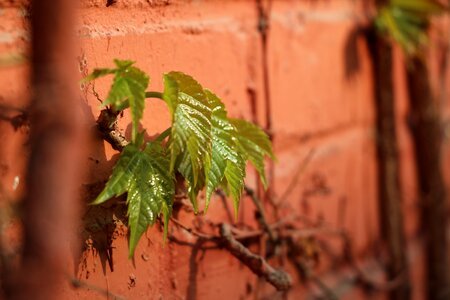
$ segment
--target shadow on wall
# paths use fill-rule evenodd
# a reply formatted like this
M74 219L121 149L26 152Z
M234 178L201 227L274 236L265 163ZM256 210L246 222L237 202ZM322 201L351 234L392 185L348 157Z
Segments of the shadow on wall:
M80 192L82 204L82 225L79 237L79 244L77 247L82 254L76 253L74 257L75 274L78 278L88 279L90 275L88 268L87 260L90 255L94 257L99 256L102 266L103 274L106 275L107 267L114 272L114 265L112 253L112 244L115 239L120 236L127 236L126 221L126 206L125 199L121 197L99 206L92 206L88 204L94 200L104 187L107 177L102 180L83 184ZM93 152L89 157L89 164L87 168L87 174L95 174L99 168L109 168L118 160L119 154L114 155L108 162L106 156L106 151L103 140L96 126L91 125L96 124L96 120L86 100L79 102L83 104L81 108L89 124L90 136ZM83 89L86 96L88 87L86 85Z

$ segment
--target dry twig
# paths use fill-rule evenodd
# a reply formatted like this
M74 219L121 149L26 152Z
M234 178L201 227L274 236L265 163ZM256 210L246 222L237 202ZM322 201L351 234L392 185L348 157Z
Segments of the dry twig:
M94 285L89 284L76 278L70 277L69 279L72 286L77 289L82 288L83 288L94 291L112 300L125 300L125 298L121 296L115 294L107 290Z
M110 143L114 150L122 151L124 147L126 147L129 143L123 135L119 130L117 126L117 119L118 113L113 112L109 109L103 109L100 114L97 121L97 126L99 130L102 135L103 139Z
M217 240L217 236L207 234L199 232L191 228L186 226L176 219L172 217L171 216L170 220L175 223L175 224L191 234L201 239L208 240Z
M230 225L226 224L222 224L220 228L220 232L222 239L221 244L234 256L249 268L255 274L266 279L270 283L279 291L288 290L292 285L292 280L288 273L281 270L277 270L270 266L264 258L251 252L251 251L234 238L232 234Z
M252 200L255 205L259 215L258 215L257 219L261 226L263 230L264 230L268 233L269 237L272 241L275 241L276 237L275 233L273 231L270 227L267 221L266 215L261 201L257 195L256 194L254 190L247 186L244 187L246 193Z

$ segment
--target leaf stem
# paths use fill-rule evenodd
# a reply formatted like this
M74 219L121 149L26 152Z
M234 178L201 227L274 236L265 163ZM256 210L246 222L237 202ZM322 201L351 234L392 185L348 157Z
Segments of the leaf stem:
M155 140L155 142L161 143L161 142L171 134L172 127L170 127L168 128L161 133L160 134Z
M163 93L154 91L148 91L150 92L146 92L145 95L146 98L158 98L163 100Z
M135 144L136 144L137 132L136 128L133 124L132 129L132 143Z

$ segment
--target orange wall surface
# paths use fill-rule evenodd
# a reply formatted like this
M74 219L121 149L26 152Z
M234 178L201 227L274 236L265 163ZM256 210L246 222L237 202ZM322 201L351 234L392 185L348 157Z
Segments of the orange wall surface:
M83 0L79 12L79 23L76 31L79 37L78 57L67 57L68 64L78 63L81 78L97 67L111 67L113 58L130 59L150 75L150 90L162 90L162 74L176 69L191 75L222 98L230 116L252 120L265 128L269 118L277 161L269 166L272 190L277 200L284 202L280 214L285 215L296 212L315 220L323 220L332 227L345 229L352 239L353 253L361 264L373 264L380 244L375 137L375 110L373 92L372 68L366 43L363 37L355 37L349 50L349 40L353 31L365 19L360 1L344 0L322 1L280 0L272 2L267 47L267 61L269 101L265 98L264 53L258 28L258 9L254 0L116 0L111 6L100 0ZM68 284L60 287L61 299L105 299L104 290L129 299L283 299L306 299L319 292L313 285L304 283L289 265L284 266L294 278L295 287L285 295L260 280L226 251L219 249L203 250L195 237L171 224L170 231L180 242L170 241L164 245L160 226L149 229L138 245L134 260L129 260L126 233L118 207L105 205L106 208L89 207L84 214L86 225L81 231L83 253L68 263L73 271L72 276L84 282L83 288L74 289ZM413 267L414 299L423 299L421 251L414 238L419 226L414 156L407 120L407 106L402 53L396 48L395 59L395 73L404 214L410 245L409 259ZM27 128L14 129L10 123L0 121L0 179L11 199L17 198L24 186L12 189L16 176L23 177L26 153ZM27 52L30 39L27 10L22 7L25 1L0 1L0 60ZM0 65L0 107L14 107L3 112L11 118L28 104L28 62L19 60ZM87 170L83 187L84 202L91 201L109 175L118 153L99 138L94 138L94 148L85 162ZM96 94L105 99L111 79L102 79L93 83L80 85L81 99L80 113L87 117L86 130L92 130L101 109ZM317 268L318 272L330 286L342 285L341 299L368 299L361 290L344 284L348 272L345 266L337 266L328 259L323 259ZM142 124L151 136L169 127L170 119L165 103L149 99ZM229 220L218 197L213 200L207 216L193 217L192 212L180 211L177 217L188 226ZM243 198L238 221L256 226L253 216L254 207L249 199ZM286 199L280 199L310 151L314 151L311 159ZM129 136L130 116L126 112L119 122L120 129ZM256 177L249 167L246 184L256 187ZM385 299L383 293L374 293L370 299ZM442 100L448 117L448 97ZM336 246L337 255L343 255L341 248ZM112 239L112 247L108 247L108 239ZM378 281L379 272L373 275Z

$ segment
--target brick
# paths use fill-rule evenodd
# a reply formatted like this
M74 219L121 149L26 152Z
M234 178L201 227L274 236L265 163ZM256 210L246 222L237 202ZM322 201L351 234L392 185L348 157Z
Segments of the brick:
M268 66L275 152L279 160L274 165L274 184L272 188L278 197L283 193L309 150L316 149L312 160L287 199L283 213L299 212L315 219L321 218L335 228L341 226L350 232L357 257L373 255L376 242L380 239L378 213L376 156L374 132L375 113L370 59L367 46L362 38L356 38L349 53L348 42L355 27L362 22L362 3L346 0L315 2L287 0L273 2L268 47ZM184 71L215 92L224 100L231 116L251 119L263 125L266 111L263 92L261 39L256 27L258 22L255 1L118 0L114 1L82 0L78 32L80 39L79 58L80 78L97 67L111 66L113 58L132 59L151 76L151 90L162 90L162 74L172 70ZM256 297L255 286L261 287L259 297L281 297L269 285L257 283L257 278L228 254L218 249L203 251L182 243L170 242L163 247L161 228L154 226L139 243L134 261L127 260L128 250L126 232L115 235L112 250L115 270L111 273L105 259L105 244L98 245L97 252L84 252L77 275L88 284L133 299L149 298L214 298L245 299ZM394 76L396 84L396 104L403 203L407 236L411 239L419 227L419 210L413 145L408 127L408 108L403 58L400 49L396 49ZM26 53L29 39L25 1L0 1L0 60L6 55ZM0 139L9 141L0 150L1 183L13 196L12 183L18 173L22 177L26 156L26 131L15 131L9 123L3 121L0 125ZM0 104L25 108L28 102L28 66L24 63L0 68ZM93 137L96 146L86 161L88 171L85 184L100 186L110 173L119 153L97 137ZM148 129L148 139L167 128L171 119L164 103L153 99L148 101L142 125ZM196 217L181 210L177 216L184 224L207 226L209 220L229 220L220 198L214 197L207 215ZM81 89L84 96L80 111L90 117L86 130L91 130L99 111L99 102L93 94L94 84ZM104 299L93 289L72 289L60 287L65 299ZM249 199L243 198L239 219L256 228L253 216L254 207ZM107 78L95 81L95 90L103 99L112 80ZM345 55L359 63L359 72L347 77ZM172 225L170 231L185 242L196 241L188 234ZM126 112L119 122L120 129L129 136L130 115ZM301 281L289 297L302 297L309 291ZM435 59L431 65L434 82L439 79L439 63ZM247 184L254 186L256 181L254 169L248 168ZM334 267L331 261L324 259L318 270L326 272ZM414 286L421 281L422 266L414 269ZM101 208L105 215L96 215L99 219L112 219L111 208ZM450 151L445 144L443 166L447 165ZM449 114L447 97L443 97L445 119ZM348 298L363 298L363 294L358 290ZM431 56L438 56L439 50L434 44ZM88 201L96 195L96 191L88 191ZM444 167L446 178L450 183L450 171ZM338 243L332 242L333 249L340 249ZM292 273L296 272L289 266L285 266Z
M88 9L83 16L84 35L80 57L83 61L83 75L97 67L111 66L113 58L130 59L137 61L137 66L150 74L151 78L150 90L162 90L162 74L174 70L182 71L193 76L204 86L212 90L226 103L230 116L238 117L251 118L252 114L250 106L247 100L247 83L251 81L247 60L250 49L252 36L246 32L249 26L248 22L242 17L232 17L225 15L222 20L210 19L204 16L174 22L168 17L167 23L160 26L152 26L141 28L137 31L136 27L128 21L130 18L138 22L147 17L145 13L134 11L108 11L99 21ZM148 101L148 106L143 121L143 126L147 128L150 135L161 131L169 126L169 115L163 103L153 99ZM104 99L111 81L106 79L95 81L95 89ZM93 115L97 116L99 112L98 100L92 95L92 85L87 88L88 103L92 108ZM130 117L126 114L120 122L122 130L129 131ZM108 26L103 25L103 20L111 20ZM192 32L193 24L198 24L196 31ZM220 45L220 47L211 47L211 45Z
M277 196L284 195L288 185L293 181L308 152L313 148L314 153L311 160L299 178L295 187L284 201L287 205L287 211L294 210L301 215L307 216L313 220L323 220L333 228L342 228L348 231L354 243L356 253L366 250L379 238L377 187L376 153L375 151L373 131L368 129L349 129L331 136L315 139L284 151L278 150L278 162L275 166L275 180L274 185Z
M269 68L271 79L272 115L275 134L283 134L308 135L354 124L363 122L367 123L373 121L373 108L371 80L367 49L362 41L358 41L356 50L359 55L360 70L352 80L347 79L344 70L344 54L347 39L355 25L355 21L351 19L353 11L349 8L333 14L329 9L306 9L302 4L285 6L280 3L280 8L274 13L276 17L271 25L269 51L270 60Z

